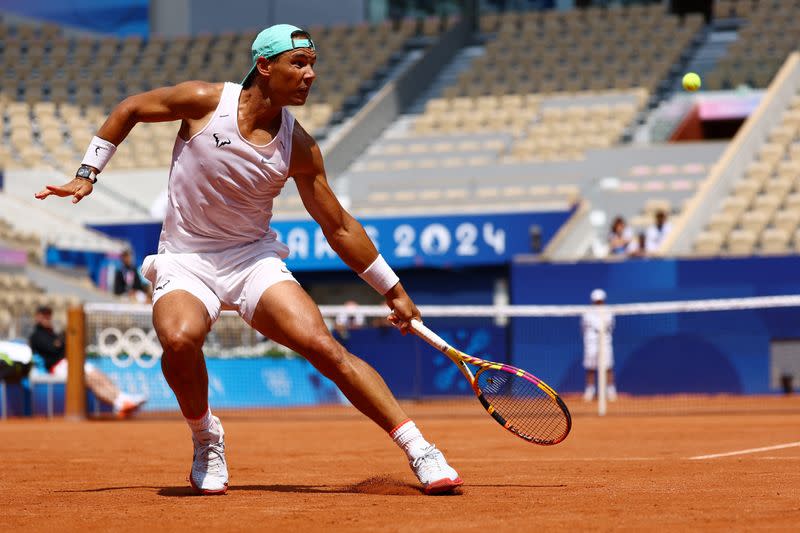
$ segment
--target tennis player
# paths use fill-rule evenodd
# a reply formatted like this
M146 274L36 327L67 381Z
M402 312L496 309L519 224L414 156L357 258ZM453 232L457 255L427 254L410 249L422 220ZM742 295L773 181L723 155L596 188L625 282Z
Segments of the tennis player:
M336 383L353 405L388 433L403 451L426 493L448 492L463 482L436 447L425 440L373 367L346 351L330 334L315 304L283 263L289 252L270 227L273 202L290 176L294 179L304 205L341 259L386 299L391 321L405 333L419 313L391 268L379 254L362 227L340 204L329 187L319 146L285 107L304 104L314 81L315 45L307 31L288 25L276 25L263 30L252 44L253 66L241 84L190 81L128 97L115 107L92 141L74 179L62 186L48 186L35 197L71 196L74 204L91 193L97 176L136 123L181 120L169 177L169 203L159 242L158 254L146 258L141 272L153 283L153 323L163 348L162 369L192 432L194 452L190 483L201 494L221 494L227 491L228 477L222 424L209 408L207 371L201 349L207 334L223 307L234 309L257 331L305 356L323 374Z
M584 344L584 355L583 364L585 371L585 381L584 401L593 401L597 390L598 357L602 342L606 359L606 374L607 380L606 391L608 400L615 401L617 396L613 368L614 364L612 335L615 324L614 316L605 306L606 294L603 289L598 288L591 292L590 297L594 307L582 316L581 322Z

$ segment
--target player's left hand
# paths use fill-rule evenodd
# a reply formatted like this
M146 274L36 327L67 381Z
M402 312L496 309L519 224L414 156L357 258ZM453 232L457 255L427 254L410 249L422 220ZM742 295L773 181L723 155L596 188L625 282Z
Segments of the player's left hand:
M82 198L91 194L93 187L92 182L86 179L76 177L62 186L47 185L43 190L35 194L36 198L41 200L46 198L51 195L55 195L60 197L73 196L72 204L78 203Z
M385 296L387 305L393 310L387 318L392 324L399 328L403 335L410 331L410 321L413 319L421 320L420 313L416 306L405 291L399 282Z

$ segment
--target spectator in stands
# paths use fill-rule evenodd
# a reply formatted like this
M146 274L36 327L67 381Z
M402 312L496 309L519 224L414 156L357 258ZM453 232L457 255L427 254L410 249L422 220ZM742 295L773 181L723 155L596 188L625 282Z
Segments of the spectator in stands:
M618 215L613 221L608 238L609 252L613 255L622 255L628 252L629 246L633 239L633 234L631 229L627 225L624 218Z
M126 295L133 300L141 303L148 301L150 297L148 289L145 285L137 268L133 263L130 250L124 250L121 255L121 264L115 274L114 286L113 290L115 295Z
M51 308L44 306L38 308L35 314L35 328L29 339L29 343L33 352L41 356L48 372L54 376L67 380L67 361L65 357L65 337L63 333L56 333L53 325ZM104 374L92 364L88 362L84 365L86 385L99 400L112 406L114 413L121 418L127 418L146 402L146 398L141 395L124 393Z
M658 252L664 240L671 230L671 225L668 221L666 211L660 210L655 213L655 222L647 230L645 251L649 254Z
M584 401L593 401L597 390L597 382L598 362L601 348L606 359L606 384L607 400L612 401L616 400L617 393L614 381L613 364L614 366L612 335L615 323L613 314L605 307L606 295L604 290L599 288L592 291L590 296L594 307L583 315L581 323L583 332L584 350L583 364L585 371L585 382Z
M628 255L631 257L646 257L646 232L639 232L636 237L629 243L628 250Z

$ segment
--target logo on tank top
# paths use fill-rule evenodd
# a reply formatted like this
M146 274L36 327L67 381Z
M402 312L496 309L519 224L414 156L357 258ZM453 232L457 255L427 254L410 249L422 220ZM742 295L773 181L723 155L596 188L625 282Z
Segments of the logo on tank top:
M226 145L227 145L231 144L231 140L226 138L220 138L217 133L213 133L212 135L215 140L216 144L216 147L220 148Z

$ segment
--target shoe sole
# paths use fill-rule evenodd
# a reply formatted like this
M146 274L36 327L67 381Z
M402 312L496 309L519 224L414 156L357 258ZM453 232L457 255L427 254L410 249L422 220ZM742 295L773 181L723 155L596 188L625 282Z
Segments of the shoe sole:
M453 480L446 478L430 483L424 487L424 493L427 495L435 495L450 492L462 485L463 485L463 480L459 477Z
M215 490L203 489L196 485L191 476L191 471L189 475L189 480L192 487L196 494L201 495L223 495L227 493L228 487L228 483L226 482L224 488Z

